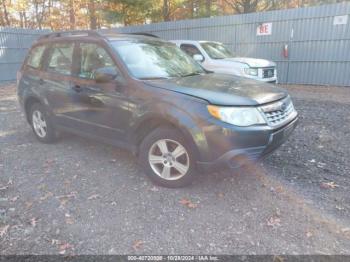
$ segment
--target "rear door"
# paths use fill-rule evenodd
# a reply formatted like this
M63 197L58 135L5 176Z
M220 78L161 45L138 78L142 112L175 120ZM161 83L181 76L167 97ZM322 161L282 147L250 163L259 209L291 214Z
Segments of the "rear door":
M127 87L123 78L114 60L112 55L104 45L96 41L90 40L77 43L76 53L77 69L74 73L74 77L71 83L71 89L74 93L73 95L75 107L80 110L70 111L68 117L75 120L82 126L84 131L94 136L116 140L123 140L131 117L128 100L127 91ZM117 78L106 83L97 83L94 77L95 71L101 68L109 68L113 70L117 73Z
M61 42L52 43L45 54L44 71L39 80L43 88L44 95L50 108L53 112L55 116L56 124L68 127L74 126L74 122L70 119L63 116L68 115L70 112L76 110L72 97L71 82L73 63L73 56L75 45L73 41L59 41Z

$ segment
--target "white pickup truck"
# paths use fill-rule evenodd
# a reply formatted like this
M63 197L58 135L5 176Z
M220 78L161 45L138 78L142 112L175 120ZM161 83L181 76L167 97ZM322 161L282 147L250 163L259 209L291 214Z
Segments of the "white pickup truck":
M264 82L275 83L277 82L277 75L276 64L273 62L268 60L242 57L237 57L226 47L222 43L210 41L175 40L170 41L174 43L178 46L185 52L191 56L207 70L219 73L226 73L249 78Z

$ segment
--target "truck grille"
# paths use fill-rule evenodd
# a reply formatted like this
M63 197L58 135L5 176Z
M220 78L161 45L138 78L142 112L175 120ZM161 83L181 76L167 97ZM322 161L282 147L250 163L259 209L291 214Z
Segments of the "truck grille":
M293 113L296 113L292 102L289 96L288 97L282 100L261 107L262 110L265 116L267 121L270 126L277 126L282 124L286 122Z
M274 77L274 70L275 72L274 68L264 68L263 71L263 78L270 78Z

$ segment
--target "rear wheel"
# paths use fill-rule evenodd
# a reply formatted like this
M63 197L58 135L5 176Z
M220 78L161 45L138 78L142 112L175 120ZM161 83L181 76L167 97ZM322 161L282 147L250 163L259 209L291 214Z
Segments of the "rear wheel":
M142 166L147 175L156 183L162 186L169 187L182 187L191 183L195 176L195 159L191 149L186 142L180 131L166 127L160 127L151 132L143 141L140 147L139 158Z
M55 141L56 140L56 136L53 124L52 123L45 108L41 104L37 103L33 105L32 106L30 112L31 121L31 125L34 133L36 137L40 142L47 143L51 143Z

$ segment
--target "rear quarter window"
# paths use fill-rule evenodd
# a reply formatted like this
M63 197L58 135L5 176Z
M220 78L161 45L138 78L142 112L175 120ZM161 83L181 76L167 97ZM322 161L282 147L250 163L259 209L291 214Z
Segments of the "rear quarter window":
M27 60L26 66L36 69L39 69L41 65L41 63L42 57L46 47L43 45L39 46L37 46L33 48L30 52L29 56Z

